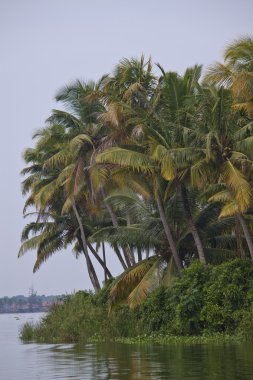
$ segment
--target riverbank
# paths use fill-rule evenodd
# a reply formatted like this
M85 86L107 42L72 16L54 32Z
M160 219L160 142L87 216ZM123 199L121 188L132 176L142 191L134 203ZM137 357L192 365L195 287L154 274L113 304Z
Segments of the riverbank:
M107 302L111 284L108 284L96 295L82 291L66 298L62 305L55 305L52 309L40 323L33 325L28 323L24 325L21 334L21 340L53 343L113 341L128 343L146 342L161 343L200 343L251 340L253 336L253 267L246 262L238 259L215 266L205 266L196 262L186 269L183 278L175 280L172 286L160 288L148 296L138 308L131 310L124 304L118 305L108 316L108 306Z

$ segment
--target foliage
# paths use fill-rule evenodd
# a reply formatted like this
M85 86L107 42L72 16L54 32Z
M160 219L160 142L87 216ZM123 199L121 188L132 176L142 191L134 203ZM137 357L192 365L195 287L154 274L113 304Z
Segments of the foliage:
M31 332L31 326L24 325L21 335L21 339L33 339L41 341L74 342L92 340L112 340L118 338L127 338L131 339L138 336L145 341L153 338L164 342L174 336L189 336L216 337L222 334L248 338L252 337L253 327L253 269L246 261L237 259L217 266L206 266L196 261L186 270L183 278L179 278L169 287L162 286L148 296L144 302L135 310L131 310L124 306L119 307L108 315L108 306L106 302L112 284L106 284L104 289L96 295L81 291L71 296L67 297L63 305L56 305L52 310L37 326L33 327Z
M155 286L155 276L134 276L128 271L145 258L149 253L168 262L172 256L178 273L182 277L184 263L192 261L197 256L202 263L226 261L230 257L251 255L253 262L253 246L250 229L252 223L249 219L252 204L253 134L252 122L246 113L234 106L234 88L221 81L215 82L215 70L201 83L201 65L188 68L183 75L173 72L167 72L158 64L161 71L161 77L155 76L151 59L146 60L143 55L139 60L135 58L120 60L111 76L106 74L96 83L77 80L58 91L55 99L64 108L53 110L44 127L34 134L35 146L24 151L24 159L27 166L21 171L25 178L22 184L23 193L27 196L24 209L25 217L29 207L33 208L35 220L27 224L23 230L19 258L31 250L36 250L37 256L34 267L34 272L54 254L71 245L77 258L83 252L89 276L95 291L101 288L92 259L97 260L102 267L107 278L112 277L104 259L98 255L98 248L107 243L115 251L115 255L134 282L129 287L129 305L136 307ZM252 38L238 41L227 48L225 55L233 77L238 74L245 83L251 82L252 50ZM246 70L247 76L241 75Z
M46 340L81 341L100 336L106 338L158 333L182 335L200 335L206 333L230 333L236 330L251 331L253 241L252 237L253 225L253 135L252 90L253 38L241 38L225 49L225 63L214 65L201 82L201 66L190 67L181 75L175 72L167 72L158 64L160 75L155 75L151 59L122 58L111 75L105 75L97 82L83 82L78 80L57 92L56 99L62 109L53 110L44 127L34 134L35 146L25 150L22 189L25 196L24 214L35 219L23 228L19 258L31 250L36 250L35 271L54 254L71 246L77 258L84 253L88 275L96 294L81 292L67 298L63 305L56 305L52 311L34 330L35 337ZM123 271L114 281L106 260L108 246L112 249L123 267ZM104 279L110 279L102 290L94 262L102 266ZM27 214L29 207L33 212Z
M140 308L143 321L143 326L148 334L154 331L158 331L162 330L165 333L171 332L169 333L180 335L195 335L200 333L202 329L202 322L200 316L204 304L203 295L204 286L210 275L211 267L196 262L186 269L183 278L176 281L171 287L159 289L157 293L153 293Z
M201 313L201 318L204 327L211 331L221 332L224 331L232 332L236 329L242 318L242 310L248 310L253 300L253 268L245 261L235 260L218 266L213 269L211 278L206 284L204 290L204 306Z
M86 341L91 337L101 336L109 339L115 336L128 336L128 334L135 335L135 322L133 314L125 307L120 308L117 313L108 318L108 311L105 304L107 289L105 288L101 290L100 294L94 295L91 293L80 291L73 295L66 297L63 305L55 305L47 315L36 325L25 324L21 332L21 339L26 340L34 340L42 342L71 342Z

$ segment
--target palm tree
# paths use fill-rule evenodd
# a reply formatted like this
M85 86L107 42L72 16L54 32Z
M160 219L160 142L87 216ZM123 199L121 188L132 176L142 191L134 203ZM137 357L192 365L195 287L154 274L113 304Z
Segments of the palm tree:
M57 101L62 101L69 112L55 111L49 119L50 123L54 123L61 122L67 129L72 131L73 138L69 142L62 151L51 157L47 164L51 166L61 162L63 156L64 160L68 155L72 156L71 162L74 162L73 171L70 170L71 175L68 180L63 176L66 185L72 187L67 190L73 195L67 201L66 205L71 204L73 197L79 197L78 193L86 186L86 200L96 208L101 207L101 201L97 193L102 193L102 198L105 198L105 190L103 185L106 175L106 173L92 165L94 152L101 147L104 143L106 129L104 126L97 123L98 117L104 109L98 97L93 95L98 91L99 86L94 83L90 82L86 85L78 81L72 85L65 87L59 91L56 97ZM108 203L104 202L105 206L111 217L113 225L117 225L117 217ZM127 267L116 244L114 250L123 268ZM127 254L123 248L127 265L131 265Z
M224 64L220 63L217 63L209 67L205 79L208 83L215 84L231 89L234 99L236 107L246 109L250 118L253 118L253 43L253 39L250 37L244 37L236 40L227 46L224 52Z
M55 199L61 200L60 206L56 211L61 215L61 210L66 202L63 189L60 188L62 177L67 177L62 164L69 160L70 154L64 156L63 152L69 137L67 133L65 133L63 126L54 125L36 134L39 138L36 149L26 151L25 156L27 162L31 162L34 163L23 171L24 174L33 173L24 182L23 186L25 191L31 190L31 194L29 197L26 205L35 204L40 213L50 210ZM82 227L79 225L81 232L81 239L83 244L83 248L87 263L89 273L94 287L99 289L100 287L95 271L88 254L86 245L84 244ZM58 164L51 168L46 164L51 157L58 157ZM109 276L110 273L99 256L94 251L92 252L107 272ZM70 214L73 220L73 214ZM59 198L59 191L61 195Z
M105 247L105 242L113 248L125 272L115 281L110 294L111 305L127 299L130 307L135 307L158 285L174 277L174 264L179 275L195 256L203 263L217 262L236 255L235 250L239 248L241 257L247 245L253 261L253 247L249 225L251 217L250 210L252 201L253 125L250 119L252 60L252 41L248 39L230 46L225 54L226 78L214 70L205 78L216 85L200 85L201 66L190 68L181 76L173 72L166 73L159 64L162 74L158 79L153 73L151 59L124 59L119 62L112 75L105 75L98 83L76 81L60 90L55 97L64 109L53 110L47 121L46 127L35 134L36 142L35 149L26 149L23 190L27 197L24 213L30 205L35 208L36 221L28 224L23 232L20 256L33 247L37 250L36 270L53 254L72 243L77 256L84 253L90 279L95 289L99 290L100 284L91 257L95 258L104 269L105 278L112 276L106 265L105 249L102 258L97 253L98 246ZM248 114L241 108L247 108Z
M99 154L96 158L97 163L110 163L134 172L137 171L141 172L145 174L152 185L152 191L154 195L157 205L164 230L166 236L175 261L178 270L181 275L182 272L182 265L180 260L178 254L175 242L172 234L171 229L167 221L162 198L161 193L161 179L158 172L155 170L156 168L155 162L144 153L136 152L133 146L133 150L114 147L116 148L110 148Z
M182 163L182 155L192 156L198 154L197 150L191 146L191 135L193 127L192 122L192 116L195 112L196 92L199 86L198 81L201 74L201 66L196 66L186 70L185 74L181 77L176 73L165 73L162 68L163 75L160 80L160 99L156 106L157 110L154 116L154 120L149 121L153 130L149 139L150 150L152 154L152 158L158 162L161 168L161 173L164 178L169 181L173 181L169 186L175 186L180 193L186 219L197 248L199 258L201 262L206 263L206 261L202 243L191 212L190 203L188 199L188 192L187 187L189 187L188 172L187 168Z
M218 183L218 187L214 188L218 192L209 200L225 202L219 217L236 216L242 225L251 255L253 259L253 253L251 239L249 231L243 218L243 214L249 209L252 199L251 185L250 185L253 160L252 148L253 148L252 124L243 112L231 109L232 100L230 92L223 88L217 89L212 87L202 89L198 110L195 115L196 125L195 132L192 142L195 146L201 148L198 159L191 166L191 180L194 185L201 188L205 188L207 184L214 184ZM223 186L222 190L219 186Z

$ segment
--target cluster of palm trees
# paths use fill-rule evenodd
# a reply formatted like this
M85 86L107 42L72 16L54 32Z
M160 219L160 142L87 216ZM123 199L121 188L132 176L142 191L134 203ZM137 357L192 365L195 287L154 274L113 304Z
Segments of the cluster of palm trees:
M204 264L215 263L237 256L253 260L252 227L253 121L253 39L247 37L236 41L226 48L224 64L216 64L210 68L201 82L201 66L189 67L183 75L166 71L159 65L152 65L151 59L124 59L119 62L112 75L105 75L97 83L76 81L58 92L56 99L62 106L62 110L54 110L46 122L46 126L35 134L35 146L24 151L25 167L22 172L25 177L22 186L26 199L24 210L25 215L33 215L34 221L27 224L23 230L19 257L34 248L37 253L34 271L53 254L71 245L77 256L84 254L90 279L96 292L101 286L94 265L94 260L102 266L106 280L112 276L106 260L108 248L122 266L123 272L115 281L111 290L111 304L126 299L131 307L138 305L146 295L162 282L171 281L172 275L182 276L184 269L196 257ZM26 213L30 206L36 212ZM160 73L154 75L154 69Z

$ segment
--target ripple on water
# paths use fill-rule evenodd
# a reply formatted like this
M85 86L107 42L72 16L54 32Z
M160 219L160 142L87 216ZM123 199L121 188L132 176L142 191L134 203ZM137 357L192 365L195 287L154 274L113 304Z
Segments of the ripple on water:
M67 380L94 380L98 379L125 380L131 379L152 380L185 380L249 380L253 379L253 343L193 345L176 344L167 346L157 345L126 345L118 343L89 344L85 345L61 344L22 344L18 339L18 331L22 323L31 317L35 322L40 317L35 315L18 315L19 320L13 315L0 315L0 380L52 380L56 379Z

